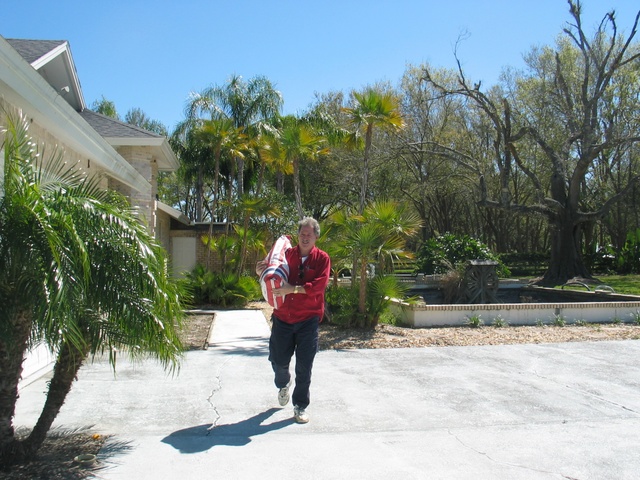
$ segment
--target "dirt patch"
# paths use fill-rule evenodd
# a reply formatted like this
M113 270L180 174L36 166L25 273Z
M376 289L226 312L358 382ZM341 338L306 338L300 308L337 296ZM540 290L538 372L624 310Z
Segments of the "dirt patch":
M72 480L99 477L99 471L105 467L98 462L88 466L83 466L74 460L78 455L87 454L97 455L107 439L106 436L81 430L71 431L63 429L53 429L49 433L44 443L38 452L37 458L29 463L13 466L7 470L0 470L0 477L7 480L41 479L56 480Z
M379 325L373 330L346 329L334 325L320 324L320 350L341 349L411 348L420 347L491 345L553 343L612 340L640 340L640 326L633 324L600 324L553 326L510 326L504 327L484 326L479 328L465 327L450 327L417 329L400 327L389 325ZM266 302L254 302L248 307L261 309L268 320L273 310Z

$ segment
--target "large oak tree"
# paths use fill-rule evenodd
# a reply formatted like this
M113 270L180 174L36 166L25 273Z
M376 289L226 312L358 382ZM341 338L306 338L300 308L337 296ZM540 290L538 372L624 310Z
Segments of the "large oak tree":
M548 285L561 284L574 277L591 278L581 253L584 234L595 222L603 218L618 201L631 191L639 179L637 144L640 140L640 103L638 94L640 49L633 41L637 31L639 12L628 35L620 35L614 11L607 13L591 38L586 35L581 20L580 1L568 0L571 19L554 48L548 47L533 51L527 58L527 76L518 76L504 88L484 93L478 84L472 85L459 67L457 85L443 85L425 69L425 80L439 89L443 95L461 96L487 127L491 157L490 166L478 151L464 151L453 144L431 144L430 151L459 162L478 174L481 206L504 209L526 215L541 214L548 221L551 232L551 258L548 270L538 283ZM590 201L595 177L601 190L607 178L601 173L615 171L624 166L627 173L625 185L611 191L598 203ZM513 194L515 181L527 180L536 194L527 202L517 203ZM489 175L499 180L499 189L489 190Z

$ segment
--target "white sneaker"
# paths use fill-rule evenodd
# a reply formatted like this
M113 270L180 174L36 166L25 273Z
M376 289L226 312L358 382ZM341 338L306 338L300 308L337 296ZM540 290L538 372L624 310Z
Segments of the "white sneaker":
M289 394L289 385L279 389L278 396L278 401L280 406L284 406L288 404L290 399Z
M309 416L306 412L305 409L297 406L294 406L294 416L295 420L297 423L304 424L309 422Z

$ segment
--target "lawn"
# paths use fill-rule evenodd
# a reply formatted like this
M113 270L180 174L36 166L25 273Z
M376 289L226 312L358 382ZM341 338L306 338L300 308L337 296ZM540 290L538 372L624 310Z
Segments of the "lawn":
M616 293L635 295L640 295L640 275L596 275L596 278L601 281L603 285L607 285L613 288Z

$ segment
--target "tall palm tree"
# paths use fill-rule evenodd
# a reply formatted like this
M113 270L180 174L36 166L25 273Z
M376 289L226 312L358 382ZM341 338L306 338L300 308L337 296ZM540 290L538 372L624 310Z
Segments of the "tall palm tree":
M197 222L202 222L204 215L205 184L211 177L211 172L212 168L211 163L212 157L211 152L211 148L202 142L196 133L202 122L184 121L179 124L171 135L170 142L172 148L176 153L180 161L180 173L187 183L194 186L195 208L191 216L191 209L185 209L184 213Z
M2 149L4 153L3 196L0 200L0 303L3 307L0 311L0 465L16 462L33 456L43 442L69 391L79 369L88 355L107 352L115 369L116 352L127 352L134 357L151 352L167 368L176 369L182 349L177 333L183 318L179 287L168 277L166 253L138 220L135 212L120 194L100 189L98 182L66 167L61 153L54 155L44 168L28 135L28 122L9 115ZM43 341L57 356L45 404L35 427L26 439L16 439L12 422L24 356L29 347Z
M283 103L282 95L267 78L262 76L257 76L246 82L239 75L233 75L225 86L213 86L193 95L186 108L187 119L200 118L204 113L214 117L225 117L231 119L236 128L244 128L243 133L251 138L261 124L279 113ZM236 157L237 169L237 191L239 196L245 193L244 182L245 163L243 157Z
M276 173L276 191L282 195L284 192L284 176L294 174L293 165L287 157L287 153L280 140L278 132L274 135L270 135L264 136L259 147L259 155L265 165Z
M212 222L219 202L219 184L221 160L225 158L236 158L240 157L244 158L246 150L248 149L247 136L242 132L243 128L236 128L233 124L232 120L227 118L221 118L219 119L205 120L202 124L196 131L196 135L202 144L211 148L213 152L214 162L214 173L213 177L214 183L213 193L214 197L211 207L212 217Z
M404 122L400 112L399 101L396 96L391 93L382 93L369 87L362 93L354 92L355 107L342 109L347 113L350 123L354 129L354 136L364 134L365 138L359 213L363 213L367 199L369 168L374 127L385 129L399 129L404 128Z
M282 119L282 126L270 144L262 150L262 156L274 162L279 162L292 165L293 172L294 190L296 205L300 220L304 217L301 194L300 161L313 161L329 154L329 150L326 146L326 139L322 136L317 134L310 123L292 116L288 116Z

